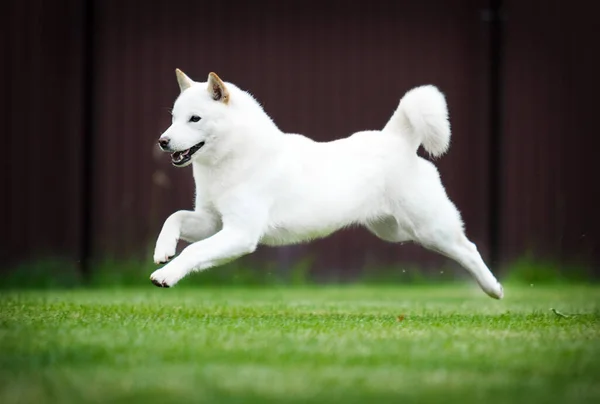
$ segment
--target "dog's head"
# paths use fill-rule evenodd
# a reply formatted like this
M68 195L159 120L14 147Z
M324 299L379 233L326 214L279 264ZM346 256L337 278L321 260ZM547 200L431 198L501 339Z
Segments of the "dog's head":
M174 105L172 112L172 124L162 135L159 140L159 146L163 151L171 153L173 165L177 167L185 167L195 160L200 160L215 147L214 143L217 139L217 126L224 121L228 112L230 97L230 93L224 82L214 73L209 74L207 82L199 83L193 81L179 69L176 69L176 76L181 92Z

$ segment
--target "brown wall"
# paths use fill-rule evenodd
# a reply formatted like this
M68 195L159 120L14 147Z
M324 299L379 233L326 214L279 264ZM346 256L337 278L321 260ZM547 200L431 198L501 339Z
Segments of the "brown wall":
M596 202L582 178L591 171L593 133L591 104L582 103L597 80L591 56L573 50L594 45L591 26L579 22L592 20L581 8L567 9L563 2L532 2L506 1L504 68L502 72L503 112L501 183L490 183L489 23L485 18L485 0L356 2L274 1L256 2L93 1L90 35L85 34L86 16L81 2L36 1L12 1L2 26L5 61L1 71L4 82L2 120L5 151L1 213L3 229L2 260L17 261L34 254L51 252L76 259L88 234L92 257L143 255L171 211L192 207L192 170L175 170L155 146L159 133L169 125L169 110L178 91L173 71L177 66L200 81L211 71L253 93L283 130L303 133L320 140L334 139L358 130L383 127L404 91L421 84L434 83L447 94L453 131L451 151L437 162L449 194L463 213L469 235L487 258L490 252L490 187L500 186L500 256L505 262L534 247L542 255L589 258L598 263ZM367 266L412 261L428 266L446 261L414 246L390 246L356 228L306 246L259 250L258 257L284 266L307 254L315 254L324 276L340 276L342 268L350 275ZM83 136L91 141L91 171L86 178ZM91 126L84 125L85 102L91 101ZM90 200L91 229L86 229L84 202ZM27 165L21 162L23 145L29 150ZM92 70L86 70L85 53L92 55ZM93 82L88 93L84 77L91 72ZM83 193L85 181L90 181L90 194Z
M41 0L4 2L0 19L2 59L0 66L1 88L0 127L2 141L0 215L0 261L7 264L28 260L40 255L64 256L75 260L79 259L81 243L82 178L81 174L82 114L83 53L81 9L80 1L70 0L55 3Z
M582 0L572 1L529 1L509 0L507 4L504 108L505 112L502 211L501 246L502 256L508 259L515 258L529 250L541 256L582 263L600 263L600 214L597 209L600 204L600 198L597 162L598 128L595 122L598 113L597 95L600 88L600 61L596 56L600 49L597 31L597 7L589 7L595 3Z

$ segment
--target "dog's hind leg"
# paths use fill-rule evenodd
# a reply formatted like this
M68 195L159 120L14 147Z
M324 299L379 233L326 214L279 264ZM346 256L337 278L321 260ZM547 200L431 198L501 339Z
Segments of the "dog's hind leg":
M445 224L440 220L432 215L431 223L426 223L417 227L413 225L403 229L394 217L389 217L370 223L366 226L370 231L383 240L390 242L414 241L433 251L437 252L457 262L473 276L480 286L489 296L499 299L503 297L503 288L484 263L474 244L468 240L464 233L459 220L448 220Z
M202 240L211 236L220 230L221 224L219 219L214 215L206 211L188 211L182 210L174 213L168 217L164 224L157 240L154 255L154 262L157 264L168 262L175 254L178 241L183 240L192 243Z
M430 250L435 251L457 262L471 274L485 293L494 298L499 299L503 298L503 288L485 264L478 251L474 243L468 240L462 229L444 229L436 228L435 231L422 231L418 236L418 242Z

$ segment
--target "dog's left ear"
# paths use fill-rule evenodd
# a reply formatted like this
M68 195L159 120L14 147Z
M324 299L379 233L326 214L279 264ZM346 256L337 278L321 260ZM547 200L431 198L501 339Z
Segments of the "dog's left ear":
M229 92L221 79L215 73L211 72L208 77L208 90L214 100L222 102L227 105L229 101Z

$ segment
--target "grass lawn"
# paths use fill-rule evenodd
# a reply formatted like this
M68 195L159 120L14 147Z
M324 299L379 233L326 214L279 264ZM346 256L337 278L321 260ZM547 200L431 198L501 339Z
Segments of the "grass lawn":
M377 403L392 402L563 403L600 402L600 288L579 286L505 286L506 299L494 301L470 286L363 286L287 288L183 288L161 289L150 286L136 289L100 289L60 291L0 292L0 403L84 403L94 402L153 403L310 402ZM551 307L571 316L565 318L551 312Z

